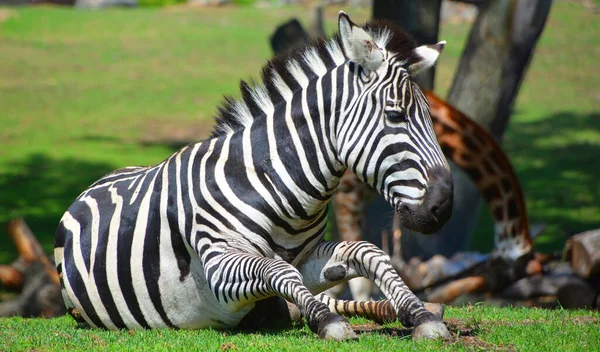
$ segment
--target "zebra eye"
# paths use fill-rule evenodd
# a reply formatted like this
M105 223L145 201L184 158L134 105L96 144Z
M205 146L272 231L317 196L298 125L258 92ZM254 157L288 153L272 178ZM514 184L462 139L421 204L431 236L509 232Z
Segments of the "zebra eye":
M386 117L390 122L395 123L407 122L407 117L404 111L398 110L386 110L385 113Z

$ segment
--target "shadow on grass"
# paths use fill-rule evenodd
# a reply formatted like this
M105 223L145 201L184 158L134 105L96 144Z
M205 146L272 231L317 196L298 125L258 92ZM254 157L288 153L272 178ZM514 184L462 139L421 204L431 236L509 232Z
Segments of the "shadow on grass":
M35 154L23 161L10 164L4 172L0 174L0 189L2 193L0 205L0 214L3 223L15 217L22 216L35 234L47 253L52 253L55 230L62 215L77 196L87 187L97 179L111 171L114 167L107 164L69 158L65 159L55 159L42 154ZM16 257L14 245L2 230L0 238L0 263L7 263Z
M242 336L250 334L265 336L280 336L287 333L297 334L300 332L310 337L317 338L317 334L312 332L307 328L304 320L295 322L285 321L280 319L268 322L262 322L259 326L253 327L241 327L224 330L229 335L238 335ZM352 328L358 336L365 334L373 334L389 336L399 338L410 338L413 330L412 328L394 327L383 327L374 323L369 323L365 324L352 324Z
M179 138L162 138L157 140L148 139L148 140L137 141L137 145L145 147L164 147L169 149L173 153L179 150L183 147L189 144L201 141L201 139L195 140L190 140ZM113 137L105 136L87 135L89 136L84 136L80 139L84 141L95 142L105 142L117 144L120 143L129 143L125 139Z
M23 217L48 254L52 254L55 230L61 217L78 195L99 178L116 169L116 167L107 163L71 158L59 159L43 154L33 154L27 159L9 164L0 174L0 223L3 224L14 217ZM0 229L0 263L8 263L17 257L14 245L2 229ZM157 141L141 141L134 143L141 147L164 147L173 153L189 142L174 139ZM132 142L111 137L93 136L87 136L80 140L84 142L109 142L113 144L128 143ZM163 159L157 158L156 163Z

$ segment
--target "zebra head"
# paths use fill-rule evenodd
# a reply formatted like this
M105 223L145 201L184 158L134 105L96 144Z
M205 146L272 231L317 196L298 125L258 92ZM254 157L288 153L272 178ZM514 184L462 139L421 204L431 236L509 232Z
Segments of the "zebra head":
M339 16L339 38L347 61L345 66L346 100L342 100L342 105L336 130L336 145L341 161L361 179L376 189L400 215L402 226L425 234L438 231L451 216L453 199L453 185L449 166L440 148L433 130L429 105L422 91L410 78L417 73L433 65L444 48L445 41L434 45L417 47L412 39L402 30L391 24L373 23L362 28L353 23L345 13L341 12Z

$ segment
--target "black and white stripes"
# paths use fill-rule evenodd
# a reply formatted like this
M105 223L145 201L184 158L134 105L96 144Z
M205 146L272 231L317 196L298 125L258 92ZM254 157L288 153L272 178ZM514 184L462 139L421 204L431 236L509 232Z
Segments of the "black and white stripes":
M339 22L340 36L273 60L264 70L262 83L241 84L241 100L228 99L220 111L212 138L186 147L156 166L123 168L107 175L82 193L63 216L56 234L55 255L67 308L76 309L89 325L108 328L209 327L235 326L260 299L279 295L297 304L311 328L323 338L353 338L353 333L345 321L312 295L343 280L360 275L373 279L386 292L402 320L408 324L426 324L437 319L426 312L396 274L389 271L389 257L369 244L324 243L328 203L347 167L378 190L399 211L406 226L428 233L444 224L452 194L449 170L433 133L426 99L410 77L414 70L433 64L430 51L440 52L444 44L418 49L402 30L381 23L359 28L342 12Z

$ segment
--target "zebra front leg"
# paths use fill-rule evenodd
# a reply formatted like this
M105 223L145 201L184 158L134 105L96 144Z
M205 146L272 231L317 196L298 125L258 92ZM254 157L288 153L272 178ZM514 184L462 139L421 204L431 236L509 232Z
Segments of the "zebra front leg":
M340 340L355 339L356 335L350 326L346 318L331 312L326 305L315 298L303 284L300 272L290 264L282 260L255 256L250 254L209 249L202 254L205 275L210 289L218 300L232 311L236 311L256 301L270 297L279 296L295 304L305 318L310 329L322 338Z
M392 266L388 255L371 243L363 241L356 242L324 242L317 246L313 252L299 268L304 278L305 285L313 292L319 292L338 283L358 276L362 276L370 279L376 284L391 303L400 322L407 327L414 326L413 337L417 339L422 338L449 338L450 334L441 317L429 312L415 295L407 287Z

